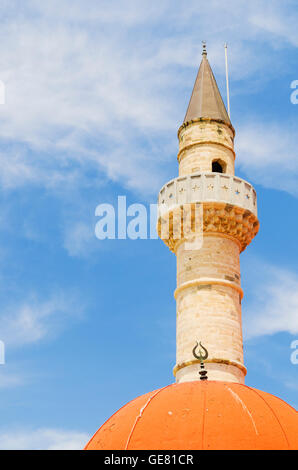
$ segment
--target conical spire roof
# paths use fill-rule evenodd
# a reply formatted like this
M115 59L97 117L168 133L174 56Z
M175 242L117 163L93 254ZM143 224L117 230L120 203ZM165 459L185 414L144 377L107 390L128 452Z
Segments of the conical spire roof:
M202 59L196 79L187 111L185 116L184 123L197 118L209 118L222 120L231 125L231 122L227 112L219 90L210 65L207 58L207 53L204 45L202 56Z

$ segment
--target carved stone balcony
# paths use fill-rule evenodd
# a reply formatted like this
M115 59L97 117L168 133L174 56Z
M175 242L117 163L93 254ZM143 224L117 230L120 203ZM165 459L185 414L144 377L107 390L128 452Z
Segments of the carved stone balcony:
M171 209L175 206L187 203L198 202L216 202L234 205L250 211L257 217L257 210L256 193L252 185L241 178L225 174L215 173L195 173L190 175L179 177L172 180L165 184L160 191L158 199L158 203L161 214L162 213Z
M158 234L172 251L176 251L177 241L174 236L175 226L180 217L180 209L187 204L195 205L202 204L203 208L203 231L224 234L238 240L242 252L258 232L259 226L257 214L256 192L252 186L241 178L225 174L215 173L195 173L193 174L179 177L170 181L164 185L159 194L158 203ZM167 236L163 235L162 226L169 225L169 232ZM183 232L180 239L184 237Z

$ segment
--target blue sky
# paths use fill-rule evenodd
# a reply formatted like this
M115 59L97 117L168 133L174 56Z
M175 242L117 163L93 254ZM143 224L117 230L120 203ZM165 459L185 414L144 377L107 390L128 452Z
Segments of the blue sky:
M46 2L0 0L0 78L6 86L6 103L0 106L0 190L1 194L0 231L0 338L6 344L6 364L0 366L0 448L80 448L104 421L118 408L134 397L173 382L172 369L175 362L175 257L160 240L98 240L95 236L95 209L99 203L116 203L118 195L126 195L128 203L155 203L160 186L177 175L177 130L183 120L200 60L202 39L207 41L208 57L225 100L224 41L229 43L231 118L236 131L236 174L252 183L257 190L260 225L259 235L241 256L242 286L244 290L243 314L247 384L274 394L297 408L298 366L291 363L291 343L298 338L298 255L297 248L298 166L297 133L298 106L291 103L291 83L298 78L298 9L295 1L215 1L128 1L54 0Z

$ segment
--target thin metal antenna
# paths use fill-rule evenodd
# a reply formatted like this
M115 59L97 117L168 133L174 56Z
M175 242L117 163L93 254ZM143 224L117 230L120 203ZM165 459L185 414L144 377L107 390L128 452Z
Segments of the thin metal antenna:
M224 46L225 48L225 63L226 75L226 79L227 97L228 115L230 119L230 106L229 89L229 82L228 69L228 65L227 48L227 44L226 42Z

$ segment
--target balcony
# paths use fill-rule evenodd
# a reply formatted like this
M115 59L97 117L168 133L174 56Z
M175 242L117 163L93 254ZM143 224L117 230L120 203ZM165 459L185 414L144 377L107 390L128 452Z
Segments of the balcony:
M176 206L188 203L197 202L212 202L225 203L240 207L251 212L257 217L257 210L256 193L252 185L251 185L244 180L238 177L219 173L195 173L193 174L179 177L170 181L163 186L159 194L158 201L160 215L170 210Z

